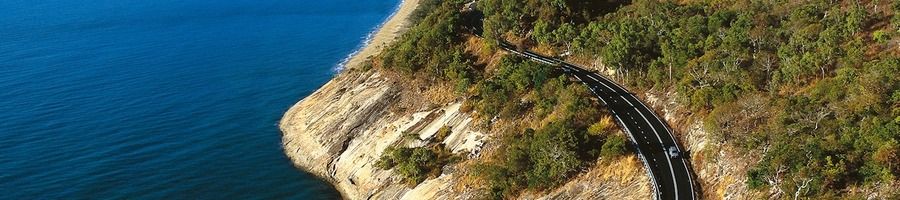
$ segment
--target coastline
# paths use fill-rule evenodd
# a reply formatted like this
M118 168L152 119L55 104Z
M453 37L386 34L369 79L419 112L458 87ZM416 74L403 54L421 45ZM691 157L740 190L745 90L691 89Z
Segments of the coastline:
M372 192L375 188L365 186L348 179L337 179L335 174L337 158L330 156L338 156L341 152L331 152L342 143L347 143L348 139L339 139L330 137L347 137L334 131L326 136L318 137L308 134L296 135L300 133L308 133L313 130L296 131L291 127L296 125L298 115L309 118L303 110L318 110L322 112L312 113L323 124L342 124L342 125L359 123L376 124L372 122L351 122L346 119L322 119L324 113L345 107L343 100L332 99L324 100L322 96L331 96L342 91L332 91L336 88L346 87L348 83L359 81L366 82L379 79L377 75L370 77L347 69L357 68L371 57L379 54L386 47L392 43L408 29L410 25L409 18L419 4L419 0L401 0L399 4L385 21L375 28L367 35L360 48L350 54L333 69L337 74L327 83L308 96L293 105L284 115L278 124L282 132L282 148L293 164L295 168L327 182L340 194L342 199L359 199L365 196L371 197L371 193L366 195L364 191ZM373 97L376 101L387 96L392 90L372 90L368 84L363 84L368 92L364 92L355 96L363 99L356 99L348 100L354 102L365 102L366 97ZM381 176L374 180L357 180L361 182L380 183L388 177ZM394 187L391 191L402 191L403 187ZM377 84L373 87L382 87L389 88L389 86ZM381 115L385 113L367 113L371 115ZM354 114L361 111L353 110ZM300 152L304 152L301 156Z
M372 32L367 35L363 43L361 48L352 53L337 66L335 71L339 72L349 68L355 68L372 56L379 54L386 46L392 43L404 32L409 28L409 17L419 4L419 0L401 0L399 5L389 17Z
M433 137L442 127L453 127L449 134L441 142L446 149L455 153L467 152L468 156L478 157L491 137L476 125L473 117L462 109L462 101L446 103L427 99L428 92L407 85L375 70L359 70L370 56L376 55L405 31L409 24L408 19L419 4L419 0L403 0L398 7L372 35L370 40L354 55L350 56L330 81L291 107L284 115L279 124L282 134L282 149L295 167L328 183L345 199L479 199L480 189L472 187L463 162L442 167L440 175L411 186L395 169L383 170L375 165L386 150L413 135L420 139ZM523 198L532 199L650 199L650 180L639 167L639 161L633 157L630 161L617 165L599 165L591 168L591 174L583 175L547 194L531 194ZM407 145L412 146L427 145L416 141ZM645 191L629 193L611 191Z

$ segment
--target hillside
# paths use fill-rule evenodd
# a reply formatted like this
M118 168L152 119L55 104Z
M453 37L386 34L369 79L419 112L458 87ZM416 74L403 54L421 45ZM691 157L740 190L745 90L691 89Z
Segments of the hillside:
M900 2L876 1L591 1L483 0L478 2L423 0L409 18L412 27L380 53L351 68L289 111L282 123L286 151L298 165L322 177L329 177L348 198L378 197L517 198L549 197L564 198L649 198L648 180L623 133L588 90L552 66L538 64L503 53L496 45L507 40L522 48L554 56L598 70L634 91L666 118L688 150L705 199L811 198L898 199L900 164L900 32Z

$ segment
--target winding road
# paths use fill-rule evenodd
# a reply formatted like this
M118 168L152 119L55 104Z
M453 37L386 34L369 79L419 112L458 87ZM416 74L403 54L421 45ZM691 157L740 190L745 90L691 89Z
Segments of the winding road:
M556 59L540 55L527 51L520 51L508 43L501 43L501 47L505 50L535 61L560 67L566 74L579 80L589 88L606 106L615 118L620 127L623 127L630 138L652 180L655 193L654 199L696 199L696 191L694 187L693 180L687 158L681 155L673 157L667 152L671 148L675 148L679 152L684 152L679 146L673 134L664 121L634 95L623 87L600 75L586 70L578 66Z

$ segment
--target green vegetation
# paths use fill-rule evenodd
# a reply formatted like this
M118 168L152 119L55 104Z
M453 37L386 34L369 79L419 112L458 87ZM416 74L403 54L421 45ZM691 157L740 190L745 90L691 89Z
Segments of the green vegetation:
M495 156L496 161L477 165L475 175L487 181L487 191L493 198L514 198L522 189L543 190L562 183L579 170L596 160L599 155L614 157L625 154L625 138L611 134L613 125L609 117L600 118L601 114L586 88L578 83L570 82L560 74L552 74L549 67L515 57L503 57L498 64L498 71L490 78L479 83L477 96L472 98L483 115L497 116L501 119L519 119L522 113L532 113L541 121L550 122L536 130L528 128L521 132L504 135L500 154Z
M878 0L866 4L855 1L838 2L824 1L775 1L769 0L735 1L675 2L639 0L607 13L572 14L568 1L551 1L545 4L504 0L486 0L479 3L485 14L484 36L498 40L508 35L523 36L530 32L530 40L522 43L552 46L580 57L601 58L606 65L622 72L624 81L634 89L676 91L678 102L689 107L696 117L703 119L705 128L712 133L715 143L725 143L724 149L746 152L763 152L761 160L748 174L748 185L754 188L772 187L804 197L840 195L848 186L897 181L899 175L897 143L900 137L900 59L896 49L884 49L880 45L892 42L900 16L891 14L900 10L900 4L895 0L888 14L871 12ZM891 19L891 29L879 29L877 21ZM616 146L610 138L609 146Z
M385 170L395 168L397 173L404 177L408 185L414 185L419 183L430 177L437 177L441 172L441 168L447 164L458 161L460 158L452 154L441 145L435 145L431 147L401 148L391 147L385 150L380 159L375 164L376 167Z
M460 0L447 1L431 0L420 0L421 7L411 17L416 24L396 42L387 48L380 57L380 66L393 70L401 71L411 75L417 73L454 82L458 92L465 92L475 80L471 59L464 52L460 34L461 30L462 16L460 9L464 1Z
M471 89L462 90L464 95L468 97L466 104L473 106L484 124L491 124L498 120L524 120L522 113L533 113L537 121L551 121L536 130L527 128L523 131L504 135L501 144L502 153L494 158L498 161L476 166L476 175L487 182L487 192L498 198L506 197L512 198L524 189L540 190L556 186L597 159L601 152L601 147L608 147L602 154L612 157L623 155L626 151L624 138L620 136L610 136L614 125L608 116L599 121L601 114L598 105L583 85L570 81L551 66L543 65L513 56L504 56L496 63L493 71L480 72ZM446 162L431 155L427 148L401 148L388 150L377 164L383 169L389 169L393 167L411 183L418 183ZM440 141L451 133L450 127L443 127L436 133L434 141ZM426 70L406 72L414 75L440 77L438 73L431 73ZM454 80L444 77L449 81Z
M565 121L553 122L537 130L527 129L520 134L507 135L503 143L506 144L497 158L501 160L476 166L475 175L486 180L488 184L488 193L494 198L514 198L520 190L527 189L540 190L550 188L565 182L568 178L593 161L600 155L613 157L625 154L625 140L622 136L614 135L607 138L601 149L600 142L604 139L599 135L589 135L585 130Z
M598 59L621 74L619 79L636 91L672 91L678 104L686 106L693 119L701 120L714 145L706 151L714 152L724 148L738 154L757 155L758 159L747 173L749 187L761 190L774 189L802 198L823 198L843 195L850 186L868 186L898 180L900 145L900 59L897 44L900 27L900 2L896 1L873 12L879 1L779 1L773 0L673 1L479 0L477 6L484 19L481 26L488 48L499 40L516 39L525 48L537 45L568 53L577 58ZM481 122L488 125L508 121L542 125L535 127L520 127L508 134L493 162L480 167L492 196L512 198L523 189L541 190L554 186L597 157L615 157L627 151L624 138L607 134L609 125L601 125L598 120L602 113L583 87L571 83L552 68L508 56L487 64L475 62L491 55L475 55L465 49L472 14L460 11L464 1L424 0L424 11L417 12L414 27L376 59L375 67L400 72L408 77L447 82L454 85L466 108L476 110ZM419 166L428 166L427 162L411 162Z
M513 197L521 189L526 188L541 189L561 183L568 176L572 174L584 164L582 160L578 158L579 147L586 134L568 125L561 123L553 123L542 129L537 130L527 129L520 135L512 136L506 139L507 146L502 157L506 159L498 163L484 165L477 168L475 175L485 177L490 186L490 193L496 197Z
M883 44L888 43L891 38L890 34L886 31L882 30L878 30L873 32L873 37L872 35L873 40L879 43Z
M444 126L440 128L435 135L432 140L433 142L437 142L439 143L444 141L452 132L452 128L448 126Z
M522 113L536 112L536 118L552 120L551 124L534 131L529 129L521 133L510 133L502 144L505 154L496 158L502 160L514 160L518 163L500 162L480 167L484 172L498 176L488 175L489 188L503 190L500 195L513 195L526 188L543 189L560 183L598 157L605 133L612 131L607 127L602 130L604 134L588 135L585 130L589 123L596 121L600 113L596 102L592 101L586 88L579 84L570 82L552 67L538 64L513 56L504 56L489 70L482 70L487 67L473 65L475 56L465 53L462 41L462 24L464 15L459 11L463 1L450 1L439 3L426 0L424 10L432 10L426 14L416 14L424 17L376 60L376 65L387 70L397 71L414 78L434 79L453 83L458 93L467 99L464 107L475 108L483 124L491 124L498 120L522 120ZM384 153L377 166L383 169L394 169L410 183L417 183L440 172L439 168L449 162L443 151L421 147L417 148L391 148ZM437 132L434 141L440 141L451 133L450 127L445 127ZM518 185L512 187L502 186L503 181L511 181ZM499 176L501 172L514 172L515 176Z
M546 85L549 87L559 86L560 88L563 80L552 80L552 83L547 84L550 78L550 67L526 61L520 58L511 56L507 56L500 60L498 72L491 78L481 81L476 86L476 96L472 100L478 102L476 108L480 111L487 117L499 115L504 118L511 118L515 117L524 110L523 106L518 97L534 88L541 89Z
M624 136L618 135L612 135L606 139L606 140L603 144L600 154L603 157L617 157L625 154L627 150L626 147L626 140Z

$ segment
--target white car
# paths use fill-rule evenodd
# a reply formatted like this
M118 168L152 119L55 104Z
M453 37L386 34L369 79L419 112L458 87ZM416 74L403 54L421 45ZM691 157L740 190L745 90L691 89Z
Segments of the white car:
M667 153L671 158L676 159L681 157L681 153L675 146L671 146L667 149Z

